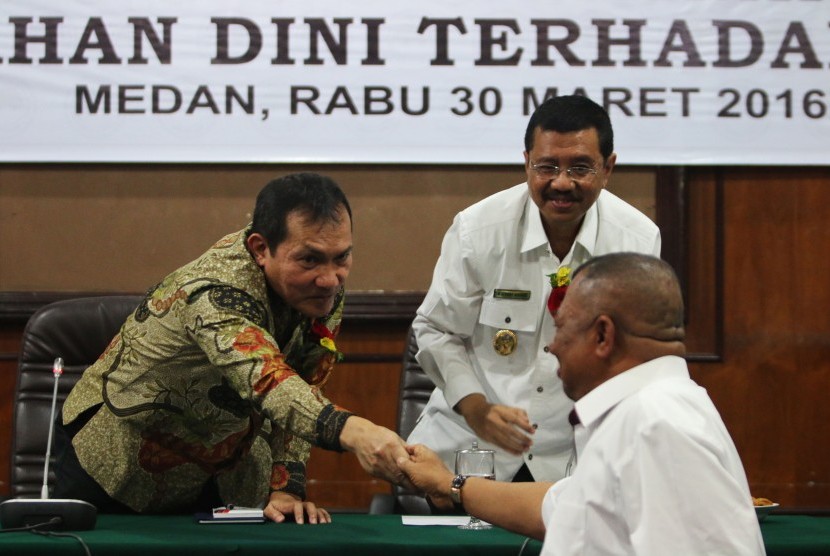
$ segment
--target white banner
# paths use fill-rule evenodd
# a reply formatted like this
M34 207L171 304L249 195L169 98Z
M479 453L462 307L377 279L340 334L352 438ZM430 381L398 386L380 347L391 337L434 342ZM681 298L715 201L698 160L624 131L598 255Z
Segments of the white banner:
M528 115L546 96L582 93L607 107L615 127L616 147L620 164L726 164L827 165L830 153L830 0L525 0L423 0L416 2L308 0L203 0L199 2L44 0L3 0L0 15L0 162L294 162L371 163L520 163Z

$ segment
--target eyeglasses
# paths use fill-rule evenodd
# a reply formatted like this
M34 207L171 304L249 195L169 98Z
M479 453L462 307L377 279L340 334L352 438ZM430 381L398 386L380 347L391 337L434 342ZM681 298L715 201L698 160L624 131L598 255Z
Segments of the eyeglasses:
M598 171L592 167L585 165L576 165L563 170L570 179L579 182L586 182L592 180ZM531 163L530 168L541 178L548 180L555 179L559 176L563 169L558 166L550 164L535 164Z

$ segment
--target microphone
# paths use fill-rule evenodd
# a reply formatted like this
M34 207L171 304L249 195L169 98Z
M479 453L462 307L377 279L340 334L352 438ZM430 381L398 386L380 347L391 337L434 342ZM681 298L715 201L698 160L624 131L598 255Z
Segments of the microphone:
M94 529L97 517L97 510L95 506L86 501L69 499L49 499L48 478L53 433L56 410L59 379L63 373L63 358L57 357L53 365L54 385L49 423L48 436L42 486L40 499L13 499L0 503L0 522L3 528L23 528L45 530L59 530L80 531Z

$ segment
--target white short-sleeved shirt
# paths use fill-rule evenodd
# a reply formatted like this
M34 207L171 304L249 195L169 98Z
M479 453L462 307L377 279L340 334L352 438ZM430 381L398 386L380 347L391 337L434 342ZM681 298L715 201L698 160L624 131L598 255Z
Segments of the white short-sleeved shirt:
M762 555L766 553L742 464L731 438L706 391L691 380L684 359L670 355L641 364L601 384L574 404L581 423L575 427L578 461L573 475L554 484L543 501L542 514L547 529L542 554L561 556L589 554L655 556L674 555Z

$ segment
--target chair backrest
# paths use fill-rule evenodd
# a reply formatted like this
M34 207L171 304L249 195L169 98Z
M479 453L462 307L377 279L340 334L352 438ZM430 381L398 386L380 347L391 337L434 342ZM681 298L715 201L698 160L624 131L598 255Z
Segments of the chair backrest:
M59 411L66 396L85 370L96 361L129 315L136 309L143 297L136 296L105 296L70 299L49 304L36 311L29 320L23 333L19 358L13 422L11 464L11 497L39 497L43 479L43 472L54 382L52 368L56 356L64 359L64 372L59 381L57 411ZM50 470L50 484L55 478Z
M407 334L406 346L403 354L400 384L398 415L397 427L399 435L405 440L413 430L418 418L428 401L435 386L431 379L425 374L415 358L418 350L417 341L411 326Z
M407 340L403 355L400 382L398 417L398 434L405 440L411 433L435 386L431 379L425 374L415 358L418 348L414 332L410 326L407 336ZM414 515L427 515L431 513L430 509L423 496L395 486L393 490L395 501L395 511L405 514Z

